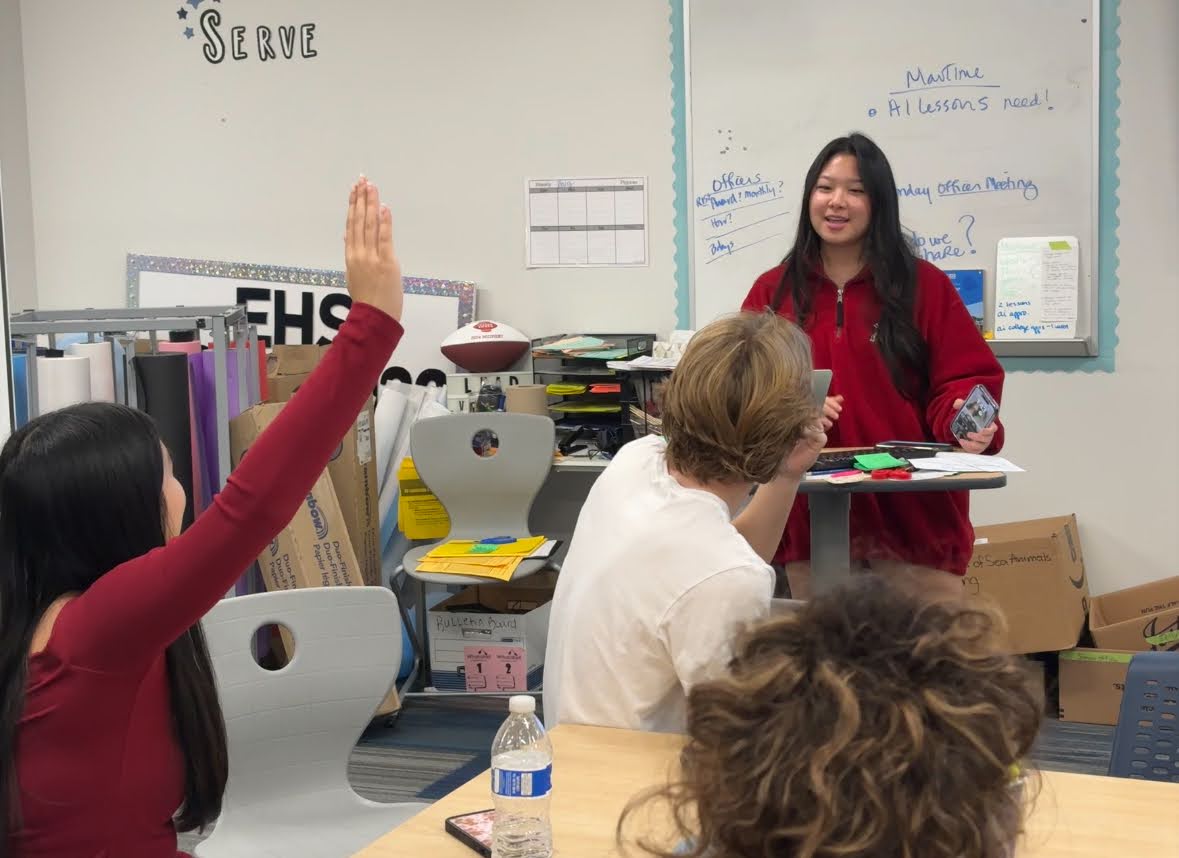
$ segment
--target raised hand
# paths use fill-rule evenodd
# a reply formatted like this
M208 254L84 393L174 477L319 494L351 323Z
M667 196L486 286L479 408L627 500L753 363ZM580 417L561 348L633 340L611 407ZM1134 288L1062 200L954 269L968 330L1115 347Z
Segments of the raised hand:
M381 204L378 189L362 176L354 185L350 194L345 236L345 258L347 286L353 301L371 304L396 319L401 320L404 298L401 268L393 247L391 212L387 206Z
M827 438L821 424L817 423L808 428L803 436L785 456L778 476L793 480L800 481L815 462L819 454L826 446Z

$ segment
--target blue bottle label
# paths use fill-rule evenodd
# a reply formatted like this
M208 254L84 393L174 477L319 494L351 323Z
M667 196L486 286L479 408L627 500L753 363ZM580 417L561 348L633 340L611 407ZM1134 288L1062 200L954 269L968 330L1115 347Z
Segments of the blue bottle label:
M551 781L552 769L551 764L540 770L517 771L504 769L492 769L492 791L496 796L519 798L533 798L544 797L550 793L552 785Z

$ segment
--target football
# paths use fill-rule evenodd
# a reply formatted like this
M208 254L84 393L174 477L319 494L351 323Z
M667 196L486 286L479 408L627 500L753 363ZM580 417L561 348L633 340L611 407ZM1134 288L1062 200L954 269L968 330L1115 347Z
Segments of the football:
M472 373L489 373L505 371L513 366L530 348L530 340L520 332L505 324L487 320L479 320L464 326L445 338L441 345L442 354L464 371Z

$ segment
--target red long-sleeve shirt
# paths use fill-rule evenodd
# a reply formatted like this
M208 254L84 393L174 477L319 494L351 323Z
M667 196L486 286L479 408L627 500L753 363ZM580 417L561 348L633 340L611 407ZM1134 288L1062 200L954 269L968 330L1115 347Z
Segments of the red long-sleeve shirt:
M164 546L113 569L62 608L45 649L30 656L25 708L17 729L15 752L23 825L10 841L10 854L23 858L175 858L178 839L171 819L183 800L183 757L174 732L164 653L166 647L209 611L270 541L290 521L368 397L402 333L401 324L374 307L356 303L316 371L256 443L210 507L183 533Z
M861 447L891 440L930 440L957 443L950 431L956 399L965 399L976 384L983 384L997 401L1001 399L1004 371L979 332L948 277L933 264L918 261L915 322L928 347L928 394L923 402L908 401L895 386L873 336L881 308L870 273L866 269L846 284L843 297L843 325L837 325L837 288L820 270L810 275L816 289L806 331L811 338L814 366L834 371L829 396L844 395L841 417L828 432L829 447ZM927 492L851 496L851 548L853 560L896 560L964 575L972 553L974 536L969 517L969 492ZM777 557L778 562L807 561L810 555L809 508L802 495L792 509ZM761 311L771 306L784 272L782 265L759 276L743 304L743 310ZM788 286L782 304L774 309L787 318L796 320ZM1004 434L1001 423L988 453L1002 448Z

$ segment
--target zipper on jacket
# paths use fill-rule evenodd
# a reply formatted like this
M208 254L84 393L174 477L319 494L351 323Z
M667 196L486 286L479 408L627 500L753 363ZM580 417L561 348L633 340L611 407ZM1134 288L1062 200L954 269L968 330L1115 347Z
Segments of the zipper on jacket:
M836 337L840 337L844 323L844 295L845 285L837 286L837 294L836 317L835 323L836 325Z

